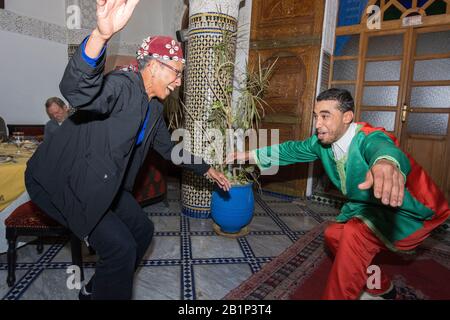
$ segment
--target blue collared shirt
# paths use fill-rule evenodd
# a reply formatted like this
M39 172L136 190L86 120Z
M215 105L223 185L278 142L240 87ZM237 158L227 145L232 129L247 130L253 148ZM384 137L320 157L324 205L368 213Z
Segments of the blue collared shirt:
M92 67L96 67L98 64L98 62L100 59L104 54L106 50L106 45L103 47L100 53L96 58L92 58L88 56L87 55L85 52L85 47L87 42L89 38L89 36L85 38L81 45L82 47L82 56L85 61Z
M136 146L140 145L144 139L145 135L145 132L149 118L149 114L150 104L149 102L148 107L146 113L145 119L141 129L139 132L138 137L136 141Z

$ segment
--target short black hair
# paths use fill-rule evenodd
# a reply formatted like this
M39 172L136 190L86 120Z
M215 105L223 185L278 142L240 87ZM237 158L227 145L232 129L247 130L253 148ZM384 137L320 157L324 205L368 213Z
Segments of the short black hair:
M328 101L330 100L338 102L338 108L341 112L345 112L350 111L354 112L354 102L353 98L348 90L337 88L331 88L321 92L316 99L317 102L322 101Z

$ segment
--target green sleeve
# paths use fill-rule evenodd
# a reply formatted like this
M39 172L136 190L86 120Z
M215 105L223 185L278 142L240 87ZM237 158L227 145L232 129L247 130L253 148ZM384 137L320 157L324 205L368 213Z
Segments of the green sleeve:
M267 169L273 166L282 166L302 162L310 162L318 159L318 154L314 151L312 146L315 140L315 136L303 141L288 141L281 144L274 145L254 150L253 155L256 162L260 169Z
M363 153L365 158L368 163L370 168L380 159L386 159L391 161L395 163L402 173L406 182L406 177L411 169L409 160L405 153L399 148L394 144L393 140L384 133L380 131L371 133L367 137L364 145L364 149Z

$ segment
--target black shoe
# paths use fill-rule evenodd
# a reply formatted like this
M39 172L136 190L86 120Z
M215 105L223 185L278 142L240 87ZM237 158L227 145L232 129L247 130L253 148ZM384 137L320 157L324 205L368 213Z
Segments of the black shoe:
M395 286L393 285L391 290L381 295L380 295L383 299L388 300L395 300L397 296L397 291Z
M363 293L359 299L362 300L395 300L397 297L397 291L396 287L392 284L392 287L386 292L382 294L378 295L369 294L368 292L363 292Z
M85 286L84 286L80 289L78 297L80 301L81 300L92 300L91 297L92 297L92 293L87 292Z
M92 279L85 285L83 285L79 292L78 298L80 299L78 300L92 300Z

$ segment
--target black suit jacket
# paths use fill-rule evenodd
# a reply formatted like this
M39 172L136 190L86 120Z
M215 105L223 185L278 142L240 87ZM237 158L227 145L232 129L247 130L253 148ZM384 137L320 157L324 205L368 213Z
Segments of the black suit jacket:
M60 87L61 92L67 100L78 111L63 122L57 133L41 144L27 164L26 177L26 186L32 200L45 211L67 226L80 238L85 238L92 230L111 205L120 189L131 191L137 174L151 146L166 159L170 160L171 152L175 143L170 140L170 136L162 116L163 105L155 98L149 102L140 73L116 71L104 76L105 55L101 58L97 67L92 67L85 62L79 49L68 63ZM150 113L144 140L140 146L136 148L136 137L143 123L148 108ZM189 154L193 163L202 163L198 165L183 165L199 174L203 174L209 169L208 165Z
M46 123L44 130L44 140L48 139L48 137L56 131L59 127L60 126L56 120L52 119Z

